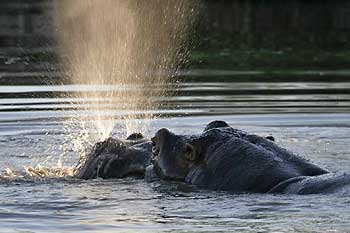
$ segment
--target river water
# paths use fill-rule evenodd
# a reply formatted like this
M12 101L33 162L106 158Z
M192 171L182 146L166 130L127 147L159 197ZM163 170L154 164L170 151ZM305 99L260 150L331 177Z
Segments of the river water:
M0 179L0 232L60 232L64 231L85 232L350 232L350 197L342 195L285 195L249 194L234 195L229 193L200 190L177 183L163 182L148 184L143 181L130 178L121 180L95 180L85 181L64 177L43 178L26 176L5 177L5 169L10 168L14 172L23 170L23 166L33 166L41 164L54 167L65 152L64 165L73 166L79 158L67 137L66 122L71 117L89 119L89 113L84 111L85 101L65 94L80 91L107 91L111 87L101 86L95 87L67 85L63 86L33 85L1 85L0 90L0 170L2 175ZM191 71L178 78L183 81L172 87L177 89L177 96L162 98L163 107L154 113L161 116L152 122L147 134L152 135L159 128L166 127L177 133L188 134L199 133L210 120L223 120L240 129L261 135L274 135L278 144L289 149L334 172L349 172L350 162L350 80L349 76L315 72L283 75L238 74L233 72ZM118 116L125 112L118 110L118 99L113 106L106 106L106 114ZM119 120L116 128L124 123Z

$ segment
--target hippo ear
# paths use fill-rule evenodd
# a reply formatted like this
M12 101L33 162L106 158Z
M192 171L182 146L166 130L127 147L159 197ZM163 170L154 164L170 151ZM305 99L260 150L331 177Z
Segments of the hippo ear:
M205 128L203 132L207 131L214 128L229 127L229 126L225 121L215 120L217 121L213 121L208 124Z
M194 146L188 143L186 143L185 146L185 155L188 160L193 161L196 159L196 152Z
M133 133L127 137L126 140L137 140L142 139L145 137L140 133Z

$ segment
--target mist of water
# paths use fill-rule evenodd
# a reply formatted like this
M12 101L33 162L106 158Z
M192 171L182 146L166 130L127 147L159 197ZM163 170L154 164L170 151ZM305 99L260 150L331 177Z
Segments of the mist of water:
M169 94L168 83L172 81L179 66L185 63L188 53L188 37L196 11L197 2L193 0L54 0L52 7L55 34L61 66L62 76L66 77L70 83L87 87L87 91L78 92L73 96L83 100L84 114L79 113L64 123L65 133L65 142L61 145L48 145L48 155L45 161L33 161L33 165L23 167L26 175L37 177L54 176L70 176L74 174L76 167L72 162L72 154L76 155L84 163L86 148L91 148L95 142L106 139L113 132L123 136L136 132L144 133L148 128L151 120L155 118L154 112L160 107L157 100L161 97ZM7 168L2 176L9 177L21 177L23 172L17 171ZM115 128L117 121L119 128Z
M54 2L54 19L56 30L56 35L63 67L65 74L73 84L96 85L96 91L80 92L76 96L87 100L94 98L93 104L86 104L86 110L92 118L93 124L86 128L87 134L96 135L98 140L102 140L108 137L111 133L117 120L124 119L127 134L134 132L144 132L147 128L150 121L141 121L137 119L151 119L155 117L152 112L160 106L157 102L158 97L168 94L167 84L175 74L176 70L186 59L188 50L186 41L194 14L194 2L187 0L86 0L60 0ZM124 114L113 114L115 110ZM108 91L101 90L107 85ZM83 119L77 119L79 123Z

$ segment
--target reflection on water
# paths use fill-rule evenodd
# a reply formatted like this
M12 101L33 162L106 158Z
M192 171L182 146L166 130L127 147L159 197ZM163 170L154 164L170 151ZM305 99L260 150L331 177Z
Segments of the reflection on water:
M175 183L161 183L147 184L140 180L101 180L83 181L72 178L48 178L21 176L6 178L0 175L0 232L63 232L61 230L87 232L279 232L347 232L350 228L350 210L348 206L350 200L349 196L312 195L308 196L238 195L200 190ZM296 78L297 82L281 77L279 82L272 82L268 78L262 77L253 82L246 82L225 76L225 80L219 82L211 77L195 76L180 84L167 85L167 88L177 89L177 96L161 98L162 108L151 113L160 117L153 121L146 135L151 135L159 128L166 127L178 133L199 133L209 121L216 119L226 120L235 127L262 135L274 135L279 144L308 158L331 171L348 172L350 165L349 148L350 106L350 81L345 77L336 77L334 82L324 80L303 82ZM0 86L0 170L3 175L5 168L10 167L14 172L23 170L23 166L33 166L40 164L53 168L59 166L74 166L79 157L72 141L66 134L65 121L73 117L78 119L85 118L88 124L92 113L84 110L84 104L93 104L99 102L93 94L86 100L72 97L74 92L107 91L113 88L121 88L129 92L137 91L134 87L65 85L67 86ZM104 106L106 117L113 116L118 119L127 111L119 99L114 99ZM121 119L116 121L115 133L123 134L125 127ZM81 133L80 127L71 128L72 135ZM141 114L135 110L134 115Z
M186 112L186 116L215 114L220 115L253 113L257 114L270 113L348 113L350 104L350 82L338 82L334 83L326 82L279 82L275 83L267 82L231 82L188 82L180 84L163 86L149 86L150 89L176 89L176 96L162 97L153 100L160 101L162 107L159 111L155 110L154 114L178 116ZM88 104L92 109L101 107L102 100L98 98L99 92L122 91L131 94L140 90L137 86L119 86L101 85L97 86L77 85L53 85L49 86L0 86L0 111L5 116L8 112L37 111L45 111L37 117L48 117L52 111L67 110L84 110ZM105 102L102 106L106 111L106 116L125 114L128 100L115 98ZM78 92L88 93L89 98L85 99L71 97ZM70 112L57 113L62 117Z

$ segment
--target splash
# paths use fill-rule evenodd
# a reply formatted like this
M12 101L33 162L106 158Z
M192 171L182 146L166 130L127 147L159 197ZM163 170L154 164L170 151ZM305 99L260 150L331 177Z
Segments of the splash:
M152 119L158 116L154 113L160 107L159 98L170 94L168 84L174 77L179 66L185 62L188 55L187 44L188 35L191 28L197 3L193 0L53 0L53 15L56 39L61 65L60 69L68 82L78 86L83 90L75 92L74 96L66 95L77 100L84 100L77 104L76 109L84 107L84 111L77 111L75 115L64 123L65 132L65 141L56 141L51 145L47 145L47 156L44 161L35 161L21 170L8 168L0 172L0 178L45 177L66 177L73 176L76 170L86 157L86 149L110 136L113 132L122 137L135 132L146 132ZM73 160L80 158L80 163L76 164Z
M62 177L73 177L76 171L76 168L71 166L65 167L57 167L57 168L41 166L40 164L39 164L34 167L30 166L25 166L23 167L23 171L14 170L10 168L6 168L2 173L0 171L0 179L3 178L22 178L31 177L40 178L55 177L53 178Z
M186 59L188 52L186 45L186 41L195 10L194 1L186 0L103 0L60 0L54 2L54 19L58 46L64 72L69 81L76 85L94 85L94 90L76 92L76 97L85 99L85 110L90 117L91 124L84 122L85 132L96 141L103 140L110 136L117 120L123 120L124 124L125 134L136 132L144 133L149 126L151 120L156 117L154 113L159 107L158 97L169 94L167 85L174 76L178 68ZM85 120L78 117L74 121L80 123ZM121 129L117 129L120 134Z
M114 134L120 138L135 132L145 133L149 128L150 122L157 116L155 112L160 107L159 98L170 94L168 83L172 81L179 66L185 62L188 55L187 40L196 10L196 2L191 0L76 0L54 0L53 5L53 15L56 39L61 67L59 67L66 82L74 84L79 90L72 95L68 92L66 97L74 99L71 104L72 108L78 109L72 117L64 122L65 135L63 141L57 141L47 146L45 153L49 155L43 160L35 161L21 169L6 169L0 173L0 177L19 178L33 177L37 178L50 177L67 177L74 176L75 171L84 163L88 151L97 141L101 141Z

